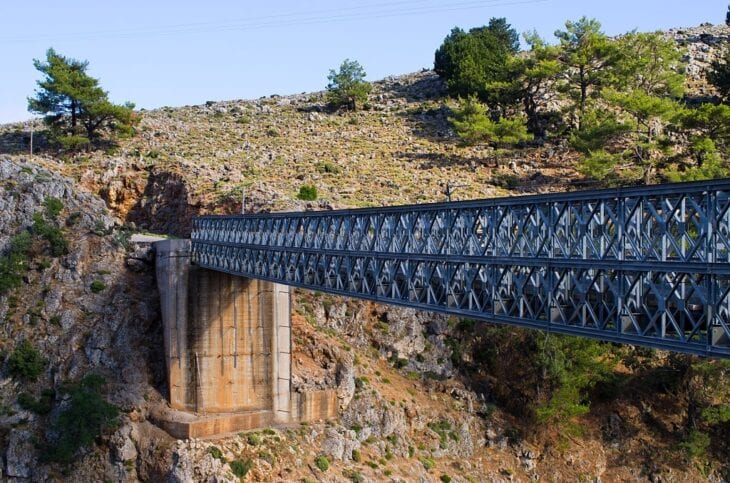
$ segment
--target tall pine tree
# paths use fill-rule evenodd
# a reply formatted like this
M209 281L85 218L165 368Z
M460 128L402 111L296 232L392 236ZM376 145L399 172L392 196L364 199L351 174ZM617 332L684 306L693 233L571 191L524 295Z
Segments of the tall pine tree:
M30 112L44 115L44 119L55 139L65 147L73 149L88 145L101 138L103 133L113 134L131 132L136 121L133 109L134 105L130 103L119 105L111 103L108 99L108 93L99 86L99 80L87 75L88 62L65 57L57 53L52 48L47 51L45 62L35 59L34 67L43 74L44 78L37 82L38 87L35 97L28 99L28 108Z

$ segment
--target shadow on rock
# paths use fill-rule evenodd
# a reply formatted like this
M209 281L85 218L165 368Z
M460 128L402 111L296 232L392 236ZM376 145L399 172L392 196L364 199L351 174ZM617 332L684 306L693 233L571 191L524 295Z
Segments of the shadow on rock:
M152 171L149 175L145 189L141 197L128 213L126 221L135 223L138 227L158 233L163 233L180 237L190 237L192 217L197 213L197 206L190 205L189 194L185 181L181 175L165 171L158 172Z

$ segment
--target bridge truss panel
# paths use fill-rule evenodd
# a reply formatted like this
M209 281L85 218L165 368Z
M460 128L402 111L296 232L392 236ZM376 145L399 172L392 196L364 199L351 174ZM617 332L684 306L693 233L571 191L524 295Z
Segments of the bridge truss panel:
M606 340L730 359L730 180L711 181L447 203L335 211L196 217L192 237L194 262L209 269L380 302Z

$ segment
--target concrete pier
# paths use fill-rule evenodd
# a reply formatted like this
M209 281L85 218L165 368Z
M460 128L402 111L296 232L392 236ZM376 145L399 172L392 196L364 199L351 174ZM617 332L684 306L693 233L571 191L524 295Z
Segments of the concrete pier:
M328 418L336 415L337 405L335 391L291 395L291 318L289 286L239 277L200 268L190 264L190 240L166 240L155 243L157 284L159 289L164 330L164 347L167 366L170 410L156 418L167 431L177 437L205 437L275 424Z

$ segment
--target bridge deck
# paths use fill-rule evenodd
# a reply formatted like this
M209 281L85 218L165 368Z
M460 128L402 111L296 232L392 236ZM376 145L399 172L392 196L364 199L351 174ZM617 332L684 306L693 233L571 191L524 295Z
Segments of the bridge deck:
M613 341L730 359L730 180L711 181L419 205L332 211L197 217L193 222L193 259L200 267L348 296L491 321Z

